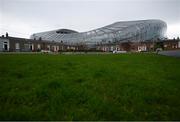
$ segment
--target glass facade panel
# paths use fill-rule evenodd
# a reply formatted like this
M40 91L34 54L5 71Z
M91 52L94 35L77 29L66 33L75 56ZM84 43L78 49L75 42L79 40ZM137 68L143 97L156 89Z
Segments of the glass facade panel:
M79 33L76 31L71 30L67 29L63 29L45 32L33 34L31 37L32 39L36 38L37 39L41 37L43 39L49 41L53 41L60 42L62 41L70 44L81 43L89 44L90 42L91 44L98 43L109 43L109 41L113 41L114 40L119 42L124 41L136 41L136 42L140 41L144 41L153 39L158 38L164 38L166 33L167 26L166 23L160 20L142 20L138 21L127 21L117 22L107 26L93 30L86 32Z

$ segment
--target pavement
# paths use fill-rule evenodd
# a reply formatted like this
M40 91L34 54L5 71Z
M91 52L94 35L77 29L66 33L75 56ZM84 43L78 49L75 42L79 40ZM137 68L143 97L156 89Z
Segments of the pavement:
M180 50L172 50L170 51L162 51L158 52L158 54L167 56L180 57Z

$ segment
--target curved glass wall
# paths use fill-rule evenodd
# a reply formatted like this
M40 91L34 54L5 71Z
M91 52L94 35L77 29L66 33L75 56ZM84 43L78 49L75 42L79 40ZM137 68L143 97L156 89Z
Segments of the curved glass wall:
M142 20L138 21L127 21L117 22L107 26L89 31L87 32L78 33L77 31L66 29L62 29L44 32L32 34L30 38L33 39L38 39L40 38L44 40L50 41L63 42L69 44L81 43L86 44L108 43L112 42L131 41L133 42L144 41L160 38L164 38L166 33L167 26L166 23L160 20Z

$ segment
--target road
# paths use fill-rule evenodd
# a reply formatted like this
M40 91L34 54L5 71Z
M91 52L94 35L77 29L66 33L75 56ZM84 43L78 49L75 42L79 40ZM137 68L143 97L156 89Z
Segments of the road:
M170 51L160 51L158 54L169 56L178 57L180 57L180 50L172 50Z

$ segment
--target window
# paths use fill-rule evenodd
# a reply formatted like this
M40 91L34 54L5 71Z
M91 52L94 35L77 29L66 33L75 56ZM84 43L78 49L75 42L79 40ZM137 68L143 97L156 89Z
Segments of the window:
M56 51L56 46L53 46L54 51Z
M64 48L65 47L61 46L61 50L64 50Z
M47 50L50 50L50 45L47 45Z
M37 46L38 49L41 49L41 45L39 43Z
M57 51L59 51L59 46L57 46Z
M18 50L20 49L20 47L19 43L15 43L15 49Z
M24 49L25 51L29 51L30 47L29 49L29 44L24 44Z

